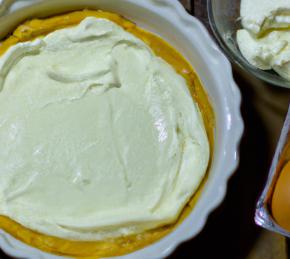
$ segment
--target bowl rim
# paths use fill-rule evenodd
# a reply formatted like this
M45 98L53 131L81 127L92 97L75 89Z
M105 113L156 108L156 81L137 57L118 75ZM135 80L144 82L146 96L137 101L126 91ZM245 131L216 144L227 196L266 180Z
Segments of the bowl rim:
M227 182L237 168L239 161L239 154L238 150L244 128L240 110L241 102L241 93L234 81L231 64L215 43L202 23L196 18L187 13L179 1L175 0L120 0L117 2L126 2L130 4L145 8L164 19L167 19L174 22L178 29L190 39L195 41L197 34L199 39L199 47L202 54L204 63L211 69L213 78L217 88L223 95L221 102L224 106L222 111L225 119L225 128L227 136L223 144L225 148L222 153L215 170L220 173L214 177L207 189L202 195L209 197L211 202L206 204L199 201L195 208L185 220L172 232L160 240L142 249L127 255L113 258L133 259L140 258L163 258L168 256L179 245L197 235L203 228L210 213L221 203L225 196L227 187ZM4 252L16 258L55 259L64 258L59 256L50 254L29 246L17 240L2 230L0 230L0 246ZM200 217L194 220L193 216L198 209Z
M213 4L215 0L207 0L207 13L210 26L215 38L226 55L233 63L237 65L244 71L248 73L250 72L253 75L259 79L268 83L274 85L284 88L290 88L290 82L285 79L284 79L277 74L277 76L275 73L275 78L271 78L269 72L259 69L250 64L242 55L243 54L238 55L229 48L225 42L216 25L215 18L214 20ZM271 71L273 70L268 70Z

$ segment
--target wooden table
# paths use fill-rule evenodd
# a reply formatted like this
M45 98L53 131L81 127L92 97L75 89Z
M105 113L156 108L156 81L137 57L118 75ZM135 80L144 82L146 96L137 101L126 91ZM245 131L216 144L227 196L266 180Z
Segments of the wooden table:
M254 224L254 213L256 202L263 188L274 152L287 111L290 100L290 91L266 84L245 73L238 68L234 66L234 77L243 95L242 113L245 124L245 133L241 143L240 154L240 165L237 171L230 181L227 194L225 200L222 204L210 217L202 233L192 240L180 246L170 258L196 258L209 259L213 258L232 259L244 258L251 259L288 259L287 242L285 238L277 234L261 229ZM194 0L190 2L192 7L191 13L200 19L210 30L207 17L205 0ZM189 1L184 0L187 5Z

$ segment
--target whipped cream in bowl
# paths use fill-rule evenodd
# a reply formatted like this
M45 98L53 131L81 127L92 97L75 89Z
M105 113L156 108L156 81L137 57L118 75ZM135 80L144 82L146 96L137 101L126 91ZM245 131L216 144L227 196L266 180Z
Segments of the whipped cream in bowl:
M286 0L274 0L276 1L268 0L241 0L241 8L240 13L243 27L247 30L254 34L260 35L270 30L283 29L289 29L290 25L290 2Z
M244 70L261 80L270 84L286 88L290 88L287 51L289 40L288 34L289 29L290 15L289 2L286 0L279 0L275 1L267 0L208 0L208 9L210 24L213 31L222 48L232 62L236 64Z
M240 51L250 64L262 70L274 70L282 77L289 81L290 79L290 51L290 5L289 1L285 0L270 1L266 0L241 0L241 16L243 28L237 31L237 41Z

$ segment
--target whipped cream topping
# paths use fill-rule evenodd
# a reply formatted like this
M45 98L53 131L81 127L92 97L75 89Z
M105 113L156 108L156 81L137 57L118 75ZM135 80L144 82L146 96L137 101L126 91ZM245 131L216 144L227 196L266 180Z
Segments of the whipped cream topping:
M185 81L170 65L155 55L146 44L114 23L108 20L88 17L75 27L56 31L41 39L13 45L0 59L0 214L8 216L26 227L45 234L73 240L99 240L131 234L135 234L173 222L198 187L205 174L209 159L209 146L200 111L190 94Z

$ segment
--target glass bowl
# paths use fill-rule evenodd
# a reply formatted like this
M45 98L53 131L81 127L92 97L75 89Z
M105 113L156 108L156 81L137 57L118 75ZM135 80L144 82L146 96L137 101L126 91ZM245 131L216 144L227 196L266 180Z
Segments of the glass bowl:
M258 78L268 83L282 87L286 88L290 88L290 82L284 79L277 74L271 70L264 71L257 68L252 65L244 58L239 50L236 40L236 34L237 30L241 28L240 15L240 6L241 0L207 0L207 4L208 14L210 25L215 36L226 55L230 58L232 62L233 62L246 71L252 74Z

